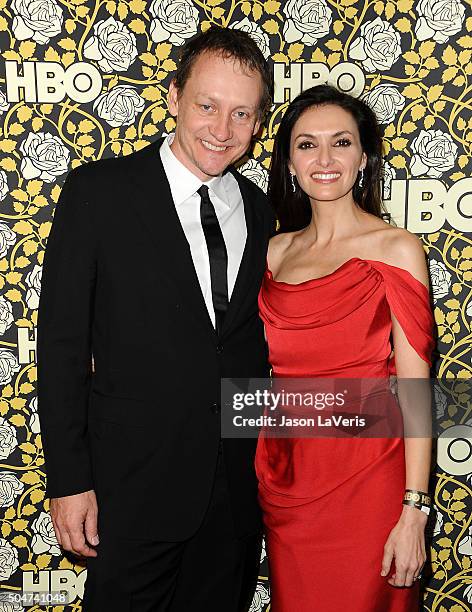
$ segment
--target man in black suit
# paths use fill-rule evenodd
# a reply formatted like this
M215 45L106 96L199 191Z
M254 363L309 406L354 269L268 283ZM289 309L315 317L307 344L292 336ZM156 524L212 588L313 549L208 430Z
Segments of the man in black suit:
M83 606L84 612L200 612L246 610L254 591L260 551L260 522L254 466L255 440L220 439L220 379L268 376L267 352L257 306L257 296L264 269L268 239L274 230L274 219L262 191L231 166L246 152L271 101L271 79L267 64L253 40L244 31L212 29L187 42L169 92L169 110L178 119L175 133L129 156L104 159L77 167L67 176L55 214L44 260L38 331L38 396L52 520L61 547L89 559Z

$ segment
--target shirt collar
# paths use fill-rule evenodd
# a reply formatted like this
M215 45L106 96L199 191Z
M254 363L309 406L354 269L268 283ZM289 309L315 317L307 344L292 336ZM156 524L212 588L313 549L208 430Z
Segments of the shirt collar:
M221 176L214 177L209 181L205 183L209 188L210 192L210 197L212 192L219 200L229 208L231 208L231 198L226 189L227 185L226 186L227 181L224 175L219 175Z
M165 139L160 149L161 159L168 178L173 199L176 206L180 206L190 197L195 194L202 184L206 184L210 192L210 197L213 194L229 208L231 207L231 200L225 186L225 175L221 175L214 177L204 183L179 161L171 150L170 146L174 138L175 134L171 132Z

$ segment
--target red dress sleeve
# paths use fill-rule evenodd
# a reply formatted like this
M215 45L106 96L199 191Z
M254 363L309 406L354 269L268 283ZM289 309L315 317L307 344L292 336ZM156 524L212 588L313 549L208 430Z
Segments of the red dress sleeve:
M382 275L384 279L387 302L403 330L409 343L423 360L432 366L432 351L434 346L433 331L434 321L429 298L429 292L426 286L418 280L408 271L398 267L376 261L371 263ZM390 366L391 373L395 373L394 359Z

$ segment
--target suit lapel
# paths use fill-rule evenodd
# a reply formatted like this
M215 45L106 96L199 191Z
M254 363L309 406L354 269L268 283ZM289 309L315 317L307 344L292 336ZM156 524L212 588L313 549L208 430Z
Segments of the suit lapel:
M135 188L130 195L131 203L157 252L156 267L160 261L169 272L169 278L177 287L183 302L202 325L206 326L216 339L216 333L206 307L187 240L175 208L170 188L159 153L163 139L153 143L141 151L141 155L134 157L135 168L130 171L130 180Z
M247 231L247 236L244 250L233 291L225 317L222 330L222 337L226 334L234 322L236 316L239 311L243 301L248 294L252 281L256 278L253 273L256 251L257 225L260 220L255 207L251 200L251 196L247 187L241 176L237 170L232 167L229 170L237 180L243 201Z
M176 286L182 298L183 304L189 304L188 308L200 323L204 325L217 341L217 335L207 310L196 272L188 243L175 208L170 188L159 153L163 138L142 149L139 155L130 157L134 165L130 172L130 182L133 186L130 195L131 203L157 252L158 258L155 262L161 261L171 272L168 277ZM257 225L261 221L252 202L248 188L238 172L233 168L228 168L238 182L243 201L247 231L246 242L236 280L223 325L222 337L229 331L254 279L253 268L256 253Z

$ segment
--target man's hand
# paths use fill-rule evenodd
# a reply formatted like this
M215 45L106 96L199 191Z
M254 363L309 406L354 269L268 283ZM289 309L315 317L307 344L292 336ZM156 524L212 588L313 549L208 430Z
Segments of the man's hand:
M85 492L69 496L51 499L50 506L50 512L57 539L62 548L82 557L96 557L97 553L89 544L96 546L99 542L97 531L97 522L98 508L94 490L89 490Z

